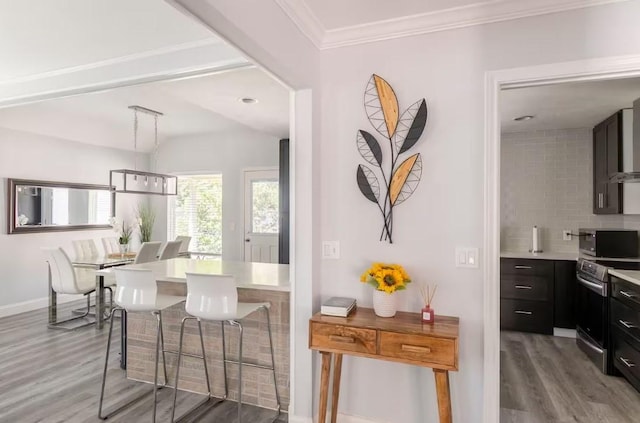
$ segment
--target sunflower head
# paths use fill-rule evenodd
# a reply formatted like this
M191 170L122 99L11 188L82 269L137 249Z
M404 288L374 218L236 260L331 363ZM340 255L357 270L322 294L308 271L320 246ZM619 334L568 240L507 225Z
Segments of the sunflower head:
M412 281L402 266L395 264L373 263L372 267L361 275L361 281L369 284L375 287L377 290L386 292L390 294L398 290L406 289L406 284Z

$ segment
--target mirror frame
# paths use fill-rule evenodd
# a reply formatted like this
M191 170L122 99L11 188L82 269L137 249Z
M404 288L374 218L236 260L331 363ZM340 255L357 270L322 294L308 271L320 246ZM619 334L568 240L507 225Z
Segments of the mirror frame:
M111 194L111 216L114 216L115 206L115 194L108 185L101 185L47 181L7 178L7 234L14 234L37 233L83 230L112 229L111 225L107 224L91 224L75 225L53 226L34 226L30 227L20 226L16 226L15 218L17 191L17 187L27 185L32 186L56 188L88 189L109 191Z

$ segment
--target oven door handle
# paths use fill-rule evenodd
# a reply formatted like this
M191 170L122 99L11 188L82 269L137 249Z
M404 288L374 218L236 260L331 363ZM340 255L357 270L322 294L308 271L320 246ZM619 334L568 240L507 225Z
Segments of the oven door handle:
M576 275L576 277L579 283L587 288L603 297L607 297L607 288L606 284L601 285L587 280L578 275Z

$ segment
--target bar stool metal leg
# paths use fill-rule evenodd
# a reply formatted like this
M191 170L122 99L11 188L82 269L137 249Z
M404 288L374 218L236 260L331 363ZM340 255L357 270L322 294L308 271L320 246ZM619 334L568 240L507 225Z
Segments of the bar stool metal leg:
M222 345L223 361L224 381L224 385L225 393L223 399L227 399L228 397L228 393L227 370L227 361L226 352L225 331L224 326L225 322L221 320L221 331Z
M153 422L155 422L156 415L157 395L157 390L162 388L167 385L158 385L157 381L159 360L159 352L161 339L161 320L158 312L151 313L156 317L158 324L156 335L156 350L155 367L154 386L153 390L145 393L133 399L107 414L103 413L103 405L104 395L108 365L109 355L111 344L113 329L114 316L117 311L120 311L121 317L126 311L120 307L116 307L112 309L109 319L110 319L110 324L107 342L107 349L105 354L105 358L99 403L98 416L100 419L105 420L136 402L140 401L150 393L153 392L154 396Z
M276 419L280 414L281 408L280 397L278 389L275 366L274 350L272 336L272 332L270 322L270 312L268 307L263 307L266 313L266 317L268 329L269 344L270 348L271 358L271 364L273 375L274 386L276 399L277 403L277 414Z
M182 319L180 333L178 355L176 367L176 374L175 378L173 402L171 417L171 422L174 423L180 420L211 400L212 396L210 381L206 359L202 327L201 322L199 318L187 316ZM175 415L177 399L181 360L183 355L199 358L203 360L207 389L207 397L182 415L180 418L176 419ZM182 352L183 346L184 331L187 320L197 320L200 338L202 352L202 356L199 356L191 354L186 354Z

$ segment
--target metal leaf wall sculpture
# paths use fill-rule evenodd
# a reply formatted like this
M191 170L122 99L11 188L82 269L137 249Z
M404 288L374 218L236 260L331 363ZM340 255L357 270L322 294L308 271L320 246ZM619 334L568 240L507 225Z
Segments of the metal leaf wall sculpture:
M367 163L379 169L386 192L382 192L379 179L371 168L362 164L358 165L356 178L360 190L366 199L377 205L383 217L383 226L380 238L392 243L393 219L393 209L410 197L418 186L422 173L422 159L420 153L412 154L405 158L406 154L419 140L424 130L427 119L427 108L425 98L417 101L400 114L396 95L389 83L374 73L368 82L364 96L364 103L366 114L375 131L389 142L389 160L385 163L383 149L373 134L363 130L359 130L356 138L358 151ZM384 170L388 165L388 173Z

